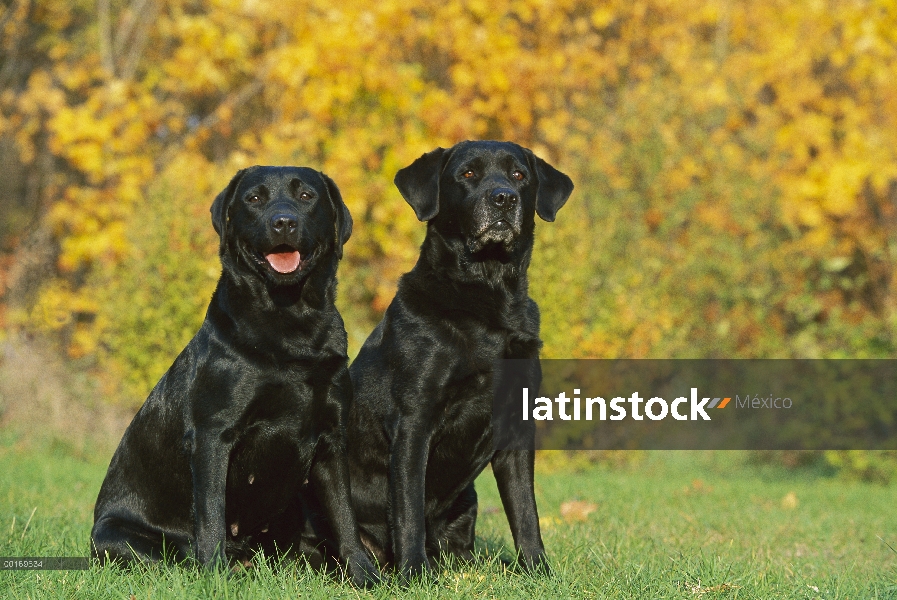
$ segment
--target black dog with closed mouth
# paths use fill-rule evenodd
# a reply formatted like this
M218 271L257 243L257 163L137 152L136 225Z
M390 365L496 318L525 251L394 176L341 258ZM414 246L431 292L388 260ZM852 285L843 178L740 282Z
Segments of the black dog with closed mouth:
M473 550L477 502L473 481L491 461L522 568L548 570L540 532L533 487L533 450L495 450L492 437L493 373L496 359L539 357L539 308L528 295L527 272L534 240L535 214L550 222L572 193L573 181L528 150L508 142L463 142L449 149L436 148L396 174L395 183L420 220L429 223L418 262L412 270L401 277L395 297L350 368L355 396L348 423L349 463L353 501L363 541L383 565L392 564L405 574L421 574L441 551L468 560ZM542 375L533 371L529 389L537 389Z
M345 449L345 420L352 392L347 366L347 340L344 324L334 304L338 263L352 228L352 219L333 180L309 167L253 167L238 172L211 206L213 224L220 237L221 276L201 328L163 376L129 426L114 455L97 499L92 539L94 556L120 561L161 559L164 551L173 559L194 558L207 567L229 560L247 560L253 551L303 550L293 533L309 516L301 514L305 494L315 495L329 525L331 551L347 563L348 576L361 585L378 579L377 572L360 541L350 498Z

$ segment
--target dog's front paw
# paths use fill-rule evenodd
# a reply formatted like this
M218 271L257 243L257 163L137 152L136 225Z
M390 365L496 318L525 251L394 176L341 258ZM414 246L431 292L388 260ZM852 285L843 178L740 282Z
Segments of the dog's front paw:
M229 569L229 561L221 545L203 547L201 545L197 552L196 559L198 564L205 569L210 571L221 570L225 571Z
M532 575L537 575L550 576L552 573L545 551L540 549L534 552L521 551L518 556L518 565L523 571Z
M364 550L360 550L347 558L346 573L353 585L362 588L369 588L382 582L383 580L378 570Z
M399 574L401 578L408 580L424 576L430 571L431 567L428 559L425 553L419 553L395 562L399 565Z

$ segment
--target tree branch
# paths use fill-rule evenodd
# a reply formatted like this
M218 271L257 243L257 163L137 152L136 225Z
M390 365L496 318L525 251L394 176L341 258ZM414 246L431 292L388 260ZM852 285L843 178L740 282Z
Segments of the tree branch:
M115 77L115 70L113 61L112 50L110 16L110 0L97 0L99 49L101 63L110 76Z
M141 4L141 9L144 5L149 4L149 8L145 9L137 20L137 27L130 41L130 50L121 66L121 78L128 80L132 79L147 43L150 30L154 23L159 10L159 4L158 0L135 0Z
M148 0L135 0L125 11L115 35L113 46L113 53L119 56L127 41L130 38L134 28L143 12Z
M160 154L155 163L156 170L161 171L167 163L171 161L176 153L191 139L196 137L200 132L211 128L221 121L221 114L225 108L232 110L244 104L264 88L264 80L267 70L236 92L228 96L191 131L167 146Z
M13 19L27 22L26 31L12 40L0 39L0 46L5 52L4 60L0 69L0 89L4 88L13 79L15 72L20 65L19 55L23 40L28 37L31 32L30 19L32 8L30 0L19 0L15 5L8 7L0 21L0 35L4 32L8 23Z

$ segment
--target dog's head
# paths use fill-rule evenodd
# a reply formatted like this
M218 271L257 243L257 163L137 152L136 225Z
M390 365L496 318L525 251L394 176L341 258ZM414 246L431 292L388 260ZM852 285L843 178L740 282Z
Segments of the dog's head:
M512 253L522 239L531 238L536 213L545 221L552 221L573 190L573 184L569 177L557 170L527 149L511 142L479 141L466 141L447 149L439 148L422 156L409 166L397 172L395 183L402 195L415 211L419 220L435 223L444 235L461 238L468 251L474 255L490 247L499 246Z
M322 257L332 253L339 259L342 255L342 248L352 232L352 219L334 182L324 174L309 168L254 166L238 172L214 201L211 208L213 226L220 237L220 255L224 264L243 271L247 270L276 285L294 284L304 279Z

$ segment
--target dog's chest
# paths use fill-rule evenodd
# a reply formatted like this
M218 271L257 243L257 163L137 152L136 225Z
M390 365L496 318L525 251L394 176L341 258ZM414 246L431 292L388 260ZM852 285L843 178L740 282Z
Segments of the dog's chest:
M270 423L258 423L247 431L232 452L228 470L226 501L227 520L230 525L237 523L238 532L228 532L235 537L262 533L272 519L285 511L307 478L314 454L317 437L286 424ZM299 432L304 433L301 437L296 436Z
M429 452L427 484L433 497L451 496L465 487L485 468L494 453L491 421L493 404L495 367L499 359L538 355L538 338L530 333L482 327L467 331L465 352L459 353L462 358L456 366L451 382L445 387L439 414L434 424ZM521 343L520 340L535 340L532 344Z
M445 390L446 395L434 425L430 440L427 483L433 497L452 496L454 492L464 488L486 465L494 452L491 427L493 373L490 367L494 361L489 361L483 370L468 373L454 380Z
M515 322L523 319L515 318L512 328L490 326L483 322L475 321L451 324L455 329L449 337L453 344L460 344L456 378L466 378L469 372L482 372L493 369L496 360L510 358L528 358L538 351L539 341L538 332L530 332Z
M320 390L302 380L272 380L258 385L234 432L236 438L229 460L227 481L226 510L231 536L238 537L262 533L267 527L270 520L286 510L308 477L321 429L320 424L312 417L319 411L315 410L326 390Z

